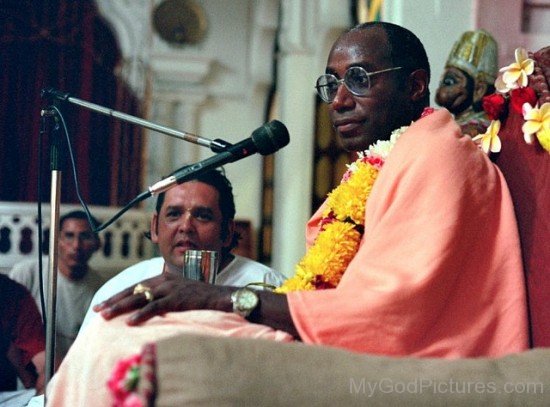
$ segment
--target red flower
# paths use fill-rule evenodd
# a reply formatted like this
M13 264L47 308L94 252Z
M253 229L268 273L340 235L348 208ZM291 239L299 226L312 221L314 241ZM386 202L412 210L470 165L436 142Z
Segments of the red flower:
M505 103L506 101L503 95L498 93L495 93L490 95L482 97L482 105L483 109L487 114L488 117L492 120L497 120L504 113L505 109Z
M366 163L368 163L378 169L380 170L384 163L384 161L382 158L373 156L369 156L371 157L365 157L362 161Z
M421 114L421 118L422 118L434 112L436 110L432 107L425 107L422 113Z
M320 228L323 229L324 229L326 225L333 223L336 219L335 215L333 211L331 211L327 216L322 218L320 222Z
M335 286L329 282L323 280L323 276L317 275L313 279L312 283L316 290L329 289L335 288Z
M512 109L517 113L522 114L522 107L524 103L529 103L533 108L537 102L537 96L535 92L532 88L528 87L523 87L525 88L521 88L513 89L510 93L510 104Z

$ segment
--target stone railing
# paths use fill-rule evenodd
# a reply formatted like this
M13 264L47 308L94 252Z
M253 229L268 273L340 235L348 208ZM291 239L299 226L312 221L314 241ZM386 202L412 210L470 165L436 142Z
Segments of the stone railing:
M91 266L103 273L112 275L131 265L155 255L155 247L143 234L149 230L150 215L139 209L130 209L106 229L100 232L101 244L100 250L94 254L90 262ZM0 272L8 270L16 263L24 259L38 258L39 251L38 244L38 212L36 203L7 202L0 202ZM44 268L47 266L50 206L46 204L42 205L43 226L43 247L41 251L45 258ZM91 214L101 222L111 219L121 208L89 206ZM61 214L76 209L82 209L77 205L61 205Z

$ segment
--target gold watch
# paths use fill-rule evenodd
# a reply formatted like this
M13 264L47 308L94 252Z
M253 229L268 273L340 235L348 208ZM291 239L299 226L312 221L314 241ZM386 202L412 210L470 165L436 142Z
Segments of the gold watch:
M249 316L252 312L259 304L259 298L255 291L245 287L235 290L231 295L231 299L233 306L233 311L239 315L245 318Z

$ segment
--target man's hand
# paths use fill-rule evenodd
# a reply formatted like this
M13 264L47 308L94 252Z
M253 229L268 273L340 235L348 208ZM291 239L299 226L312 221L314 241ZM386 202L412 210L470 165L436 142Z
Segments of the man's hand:
M226 311L231 311L230 297L231 287L222 287L185 279L181 276L170 273L162 273L161 275L145 280L140 283L145 289L134 291L136 286L130 287L93 307L94 311L100 312L103 317L108 320L122 314L137 310L128 319L128 325L137 325L157 315L162 315L168 312L202 309L210 309ZM148 291L150 295L144 292Z
M140 283L145 288L134 294L135 285L126 289L94 307L94 311L100 312L103 317L108 320L125 313L138 310L131 314L127 321L128 325L137 325L155 316L171 312L205 309L232 312L231 293L235 291L238 287L224 286L218 286L186 279L179 275L168 273L162 273L161 275L145 280ZM263 324L273 328L283 330L298 338L298 333L291 318L287 300L285 295L277 294L267 291L257 291L260 299L259 311L251 322ZM149 291L151 296L150 301L144 291Z

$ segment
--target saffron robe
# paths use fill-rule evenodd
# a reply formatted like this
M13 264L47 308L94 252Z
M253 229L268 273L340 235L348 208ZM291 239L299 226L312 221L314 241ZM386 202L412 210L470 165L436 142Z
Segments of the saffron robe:
M437 111L413 124L400 138L380 172L366 206L365 232L359 250L336 289L287 294L293 320L304 342L375 354L444 357L448 358L503 355L527 349L527 307L517 228L509 192L500 172L468 137L463 137L448 111ZM77 338L48 387L48 406L73 406L86 404L107 405L111 399L106 382L118 359L138 352L144 344L184 333L264 339L286 342L293 340L289 334L247 321L232 313L203 310L167 314L163 317L155 317L136 328L125 325L126 314L109 321L97 317ZM308 240L310 245L317 234L322 207L308 223Z
M364 232L358 252L349 265L337 289L288 293L288 299L292 318L303 341L312 344L320 344L373 354L448 357L498 356L527 349L528 340L526 293L516 220L508 188L500 171L467 136L463 136L447 110L439 110L413 123L402 135L379 173L366 206ZM307 224L307 239L310 246L318 233L322 206Z

